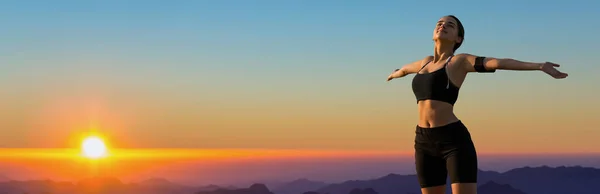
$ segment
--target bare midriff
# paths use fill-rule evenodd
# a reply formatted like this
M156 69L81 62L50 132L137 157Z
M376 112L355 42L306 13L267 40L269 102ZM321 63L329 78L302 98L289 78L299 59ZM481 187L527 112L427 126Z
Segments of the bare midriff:
M453 111L453 106L449 103L433 100L422 100L424 101L419 101L418 106L419 117L418 126L424 128L430 128L443 126L457 121L459 120Z

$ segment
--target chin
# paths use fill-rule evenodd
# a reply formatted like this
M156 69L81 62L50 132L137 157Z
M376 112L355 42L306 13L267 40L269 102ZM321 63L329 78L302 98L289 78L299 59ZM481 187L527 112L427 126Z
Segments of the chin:
M435 35L433 38L434 41L438 41L449 42L454 41L451 38L443 35Z

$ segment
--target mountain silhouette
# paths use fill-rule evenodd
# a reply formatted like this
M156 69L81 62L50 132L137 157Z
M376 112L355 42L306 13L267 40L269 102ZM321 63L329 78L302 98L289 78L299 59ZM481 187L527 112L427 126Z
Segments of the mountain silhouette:
M154 178L136 183L124 183L118 179L113 177L92 177L88 178L82 179L74 183L72 182L57 182L49 180L12 181L4 182L0 182L0 194L21 194L25 193L34 194L78 194L82 193L89 194L167 194L192 194L198 191L211 191L219 189L221 188L215 185L210 185L202 187L195 187L182 185L168 181L169 180L158 178Z
M166 179L162 178L151 178L140 182L137 184L143 185L160 186L179 185L177 184L172 182Z
M350 194L378 194L378 192L377 192L372 188L367 188L363 189L359 188L354 188L356 189L352 189L349 193Z
M331 184L316 190L318 193L341 194L347 194L356 188L372 188L380 194L392 194L412 192L416 192L420 193L420 188L417 179L416 175L400 175L392 173L382 177L376 179L364 180L351 180L340 183Z
M286 183L280 184L276 186L272 189L274 193L279 194L300 194L308 191L312 191L318 189L327 185L327 183L318 181L312 181L305 178L301 178L303 179L299 179Z
M315 191L308 191L301 194L321 194Z
M528 194L563 194L567 193L588 194L597 194L600 189L600 169L579 166L567 167L563 166L554 168L545 166L539 167L528 167L518 168L502 173L491 171L479 171L478 181L478 185L481 186L491 181L500 184L507 184L516 189ZM400 175L392 173L379 178L366 180L352 180L328 185L314 191L319 193L340 194L348 194L353 188L372 188L380 194L416 193L420 193L420 189L416 175ZM448 185L448 192L450 187Z
M350 191L348 194L377 194L379 193L372 188L355 188L351 190ZM321 194L321 193L314 191L308 191L301 194ZM326 192L325 194L327 194Z
M224 189L236 189L236 187L232 186L220 186L213 184L208 184L210 185L202 186L200 187L195 189L195 191L212 191L223 188Z
M220 188L216 190L210 191L201 191L195 193L197 194L275 194L269 190L265 184L263 184L257 183L252 185L248 188L230 189Z
M20 181L13 180L6 182L0 182L0 193L5 194L3 193L8 193L12 194L13 193L17 194L28 193L70 193L76 189L74 183L68 182L60 182L49 180L40 180Z
M178 184L162 178L151 178L135 184L137 187L136 191L144 193L150 193L154 192L155 193L175 194L182 193L180 194L188 193L192 193L200 188L197 188ZM208 189L206 190L213 190L218 188Z
M154 178L134 183L125 183L114 177L92 177L73 182L61 182L49 180L39 180L21 181L11 180L0 183L0 194L78 194L82 193L91 194L218 194L283 194L270 190L265 184L255 183L247 188L239 188L223 187L216 185L194 186L187 186L178 184L165 179ZM517 168L502 173L491 171L479 171L478 186L480 194L494 194L498 193L509 194L597 194L600 189L600 169L579 166L567 167L563 166L555 167L543 166L539 167L527 167ZM297 194L419 194L420 190L416 175L401 175L392 173L378 178L363 180L351 180L330 184L304 179L300 179L280 185L277 189L282 192L293 192Z
M527 194L511 186L507 184L499 184L495 182L491 181L488 182L478 187L478 193L483 194Z
M542 166L540 167L528 167L516 168L501 174L493 179L495 182L503 184L508 184L528 194L563 194L567 193L588 194L598 194L600 190L600 169L577 166L568 167L564 166L554 167Z
M6 182L11 181L11 179L3 175L0 175L0 182Z
M10 194L14 193L17 194L26 193L26 191L22 189L27 186L19 184L21 182L15 181L4 181L0 182L0 192L3 194Z

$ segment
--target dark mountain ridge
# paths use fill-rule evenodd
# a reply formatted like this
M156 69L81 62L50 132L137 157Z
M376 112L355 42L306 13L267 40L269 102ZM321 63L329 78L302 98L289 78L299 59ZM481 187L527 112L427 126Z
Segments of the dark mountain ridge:
M321 194L395 194L421 193L416 175L403 175L391 173L374 179L358 180L350 180L331 184L305 179L299 179L281 184L271 190L263 183L255 183L246 188L239 188L223 187L218 185L192 186L181 185L162 178L154 178L134 183L125 183L114 177L95 177L83 179L75 182L63 182L48 180L41 180L19 181L11 180L0 182L0 193L21 194L25 193L34 194L75 194L79 193L96 194L137 194L141 193L148 194L300 194L304 193ZM539 167L528 167L516 168L505 172L479 171L478 185L480 194L494 194L498 193L511 194L564 194L568 193L587 194L597 194L600 189L600 169L588 167L574 166L569 167L565 166L553 167L541 166Z

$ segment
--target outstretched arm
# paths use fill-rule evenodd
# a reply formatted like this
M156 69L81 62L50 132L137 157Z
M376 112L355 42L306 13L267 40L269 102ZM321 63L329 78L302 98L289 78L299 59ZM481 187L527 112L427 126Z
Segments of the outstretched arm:
M428 56L423 59L416 61L410 63L403 66L399 69L397 69L388 76L387 81L389 81L396 78L400 78L410 74L417 73L425 63L432 60L434 56Z
M478 56L473 55L469 54L459 54L459 61L462 66L466 72L492 73L498 70L505 70L528 71L540 70L558 79L562 78L566 78L568 74L558 71L555 67L559 67L560 65L548 62L540 63L530 62L526 62L508 58L498 58Z

